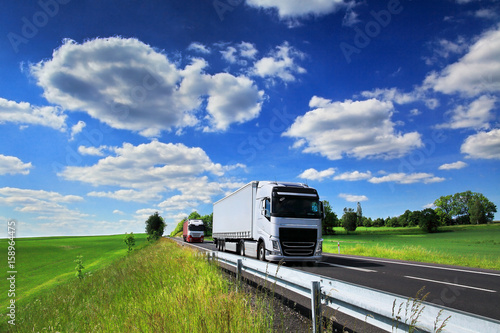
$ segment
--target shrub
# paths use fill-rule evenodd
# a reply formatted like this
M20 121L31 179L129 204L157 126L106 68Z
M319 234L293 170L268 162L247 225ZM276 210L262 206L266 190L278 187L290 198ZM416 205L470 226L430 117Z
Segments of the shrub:
M150 216L146 222L146 232L148 235L148 240L156 240L160 238L163 234L164 232L165 224L162 217L158 215L158 212L155 212L154 214Z
M125 233L124 241L127 246L128 250L127 251L128 253L132 252L133 248L135 245L135 237L132 231L130 234Z
M432 209L428 208L425 208L421 213L419 220L419 227L426 232L430 233L435 232L437 232L439 225L439 217L436 212Z
M342 219L342 227L348 232L352 232L356 230L357 226L357 216L356 212L352 212L346 211L343 216Z

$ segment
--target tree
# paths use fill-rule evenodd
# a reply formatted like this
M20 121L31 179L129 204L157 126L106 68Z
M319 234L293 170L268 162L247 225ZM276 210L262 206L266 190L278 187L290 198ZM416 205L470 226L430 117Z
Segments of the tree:
M421 213L419 217L419 227L426 232L430 233L435 232L437 232L439 225L439 217L436 212L432 209L431 208L427 208L420 212Z
M481 219L481 221L491 222L494 218L494 214L497 210L496 205L487 199L483 194L469 191L457 193L453 195L442 196L435 201L436 211L442 223L451 224L453 218L459 224L470 223L470 214L472 207L474 204L483 206L479 210L479 211L483 210L486 219ZM475 204L478 200L479 204Z
M470 223L473 224L482 224L487 223L487 218L484 207L479 199L476 199L473 203L469 211Z
M363 224L362 217L362 210L360 202L357 202L357 207L356 211L357 219L357 226L362 226Z
M203 215L201 219L203 220L205 227L205 236L211 236L213 231L213 213L209 214L211 215Z
M375 227L380 227L384 226L384 219L380 218L378 218L374 220L372 225Z
M164 233L165 223L162 217L160 216L159 215L156 211L153 215L149 216L149 217L146 221L146 232L148 235L148 240L156 240L160 238L163 234Z
M357 215L352 208L344 208L344 213L342 217L342 227L348 232L352 232L356 230L357 226Z
M325 217L322 221L322 232L325 236L326 235L334 234L333 226L334 227L338 225L338 219L337 215L333 212L331 206L327 200L323 201L323 205L325 213Z
M133 248L135 245L135 237L132 231L130 234L125 233L124 241L127 246L128 250L127 252L129 253L132 252Z

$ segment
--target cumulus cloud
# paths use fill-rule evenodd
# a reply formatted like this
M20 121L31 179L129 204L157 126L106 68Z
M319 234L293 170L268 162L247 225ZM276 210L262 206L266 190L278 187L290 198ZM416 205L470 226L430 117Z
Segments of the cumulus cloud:
M488 132L480 132L476 134L469 136L461 146L461 152L466 155L467 158L480 159L500 159L500 129L495 129Z
M212 129L225 130L231 123L244 121L255 118L260 112L263 94L249 78L242 76L236 77L228 73L208 74L203 71L207 64L204 60L196 59L183 69L178 68L163 53L136 39L115 37L95 39L79 44L71 40L65 40L61 47L53 52L52 58L31 66L31 72L37 83L44 91L44 97L49 101L71 111L83 111L114 128L136 131L144 136L151 137L157 136L164 130L180 129L198 124L208 117L211 122L208 126ZM209 107L202 111L203 103L207 98Z
M249 60L254 60L258 52L254 44L247 42L242 42L235 45L224 45L224 49L219 52L222 54L223 59L224 59L231 64L237 64L242 66L246 66Z
M463 128L482 129L490 129L490 121L494 120L495 116L491 111L495 108L496 98L484 95L472 102L467 106L458 105L455 109L448 113L450 119L449 122L435 126L439 128L461 129Z
M336 102L315 96L310 101L309 106L314 109L309 111L303 116L299 116L292 125L283 135L296 139L294 148L303 148L304 153L318 153L332 160L341 159L344 155L357 158L384 158L389 159L403 156L413 149L422 146L421 136L416 131L404 134L396 131L395 126L391 119L394 109L392 102L388 102L372 99L361 101L347 100L343 102Z
M368 197L364 195L355 195L342 193L338 195L340 196L339 197L344 199L349 202L358 202L367 201L368 199Z
M17 212L37 214L37 219L43 220L58 219L64 218L65 221L69 221L78 220L83 217L88 216L74 209L70 209L67 205L74 203L83 201L82 197L74 195L63 195L59 193L50 191L14 188L10 187L0 188L0 205L13 206Z
M464 168L467 166L467 163L466 163L462 161L457 161L457 162L445 164L442 165L437 169L442 170L456 170Z
M440 72L433 72L428 75L424 82L424 86L446 94L460 93L469 96L475 96L486 93L495 93L500 91L500 25L495 28L486 32L480 36L474 44L470 46L467 53L458 61L446 67Z
M71 136L70 140L74 140L75 136L80 133L82 132L83 128L85 128L86 124L84 121L78 121L78 123L73 126L72 125L71 132Z
M19 158L12 156L7 156L0 154L0 176L8 174L13 175L17 174L28 175L32 166L31 162L27 163L22 162Z
M252 7L277 10L279 17L283 19L308 16L308 15L321 16L336 12L339 9L346 6L345 0L310 0L306 1L298 0L247 0L246 4Z
M108 146L92 147L79 146L78 148L78 152L82 155L99 156L104 156L104 150L108 149Z
M231 169L233 166L225 166L212 162L203 149L195 147L188 147L182 144L163 143L156 141L136 146L125 142L122 147L108 147L109 156L101 158L96 164L88 166L68 166L58 175L67 180L78 181L96 186L113 186L119 189L112 191L93 191L86 195L93 197L105 197L123 201L148 202L163 200L157 205L167 211L173 211L181 208L182 204L186 204L186 207L195 207L201 203L211 203L214 196L224 194L227 189L237 188L240 184L211 181L208 176L217 177L222 176L226 170Z
M198 42L193 42L188 46L188 50L194 51L203 54L210 54L211 52L209 48L203 44Z
M369 179L372 177L372 173L370 171L364 172L354 171L352 172L346 172L336 176L332 179L336 180L351 181L356 181Z
M313 168L310 168L301 173L298 177L303 179L312 180L322 181L324 178L332 176L335 172L335 168L330 168L325 170L319 171Z
M0 97L0 124L8 122L23 125L37 125L49 127L62 132L66 131L66 126L65 122L67 116L63 114L61 108L50 106L34 106L26 102L22 102L18 103L14 101L10 101Z
M445 179L441 177L437 177L432 174L428 173L413 173L409 174L403 173L392 173L379 177L373 177L368 180L370 183L379 184L379 183L392 182L400 184L405 184L422 183L426 184L440 182L444 181Z
M285 42L279 46L266 57L262 58L255 63L252 72L255 75L260 77L269 79L273 81L278 78L285 82L292 82L296 80L296 75L306 73L305 69L297 64L297 61L304 58L305 54L291 46L290 46L288 42Z

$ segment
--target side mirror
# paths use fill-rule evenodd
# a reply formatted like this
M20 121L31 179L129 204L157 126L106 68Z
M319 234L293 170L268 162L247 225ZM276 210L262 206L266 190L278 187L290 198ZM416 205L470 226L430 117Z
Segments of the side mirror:
M322 218L323 219L327 218L326 217L326 213L324 209L324 206L322 201L320 201L320 210Z

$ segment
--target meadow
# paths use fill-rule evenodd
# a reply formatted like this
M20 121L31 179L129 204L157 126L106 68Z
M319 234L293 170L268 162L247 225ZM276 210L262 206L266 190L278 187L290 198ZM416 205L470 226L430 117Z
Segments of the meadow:
M160 240L128 255L122 253L122 257L80 280L74 277L68 281L52 286L48 292L39 293L29 302L21 302L17 309L15 330L8 323L3 313L0 331L92 332L97 331L130 332L256 332L271 331L273 323L273 310L267 300L237 291L234 285L222 276L218 265L208 263L193 250L179 247L175 242L165 239ZM94 252L100 252L99 247L95 247Z
M418 227L412 228L358 227L355 232L347 233L341 228L335 228L336 235L324 236L323 251L331 253L338 253L338 243L340 243L340 253L373 257L405 260L430 263L435 263L489 269L500 270L500 224L490 224L486 225L468 225L440 227L440 232L428 234L421 231Z
M17 274L16 295L17 302L22 302L41 292L45 291L62 282L75 278L75 260L78 255L83 256L84 273L90 273L108 265L118 258L123 257L128 252L123 239L125 235L112 235L110 236L72 237L52 237L20 238L16 239L16 266ZM136 250L146 245L146 234L135 234L136 244ZM2 292L0 302L2 308L8 304L7 294ZM0 239L0 248L7 249L7 239ZM6 280L2 279L1 290L8 290ZM7 265L7 259L3 264ZM9 271L6 267L4 271Z

